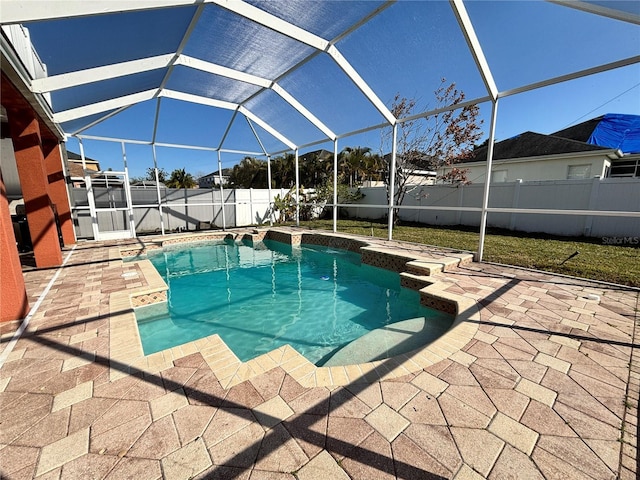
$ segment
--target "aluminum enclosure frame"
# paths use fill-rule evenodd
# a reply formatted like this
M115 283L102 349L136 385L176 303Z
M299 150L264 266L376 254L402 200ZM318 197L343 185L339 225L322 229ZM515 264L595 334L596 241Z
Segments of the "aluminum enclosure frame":
M335 43L392 5L395 1L388 1L332 40L327 40L244 1L208 0L139 0L134 3L117 0L106 2L53 2L45 12L37 3L9 0L3 3L0 21L3 25L43 20L196 5L196 10L176 51L172 53L88 69L35 80L23 78L35 95L89 83L164 68L168 69L159 87L74 108L49 115L56 124L101 113L105 115L75 131L65 133L78 139L84 161L83 139L121 142L126 169L125 143L151 145L156 181L158 177L156 146L197 149L216 152L222 193L222 153L227 153L267 156L269 190L271 190L271 156L286 152L294 152L296 165L296 219L299 224L299 150L321 143L333 142L334 168L333 230L337 231L337 170L338 140L370 130L391 127L393 131L390 190L395 191L395 172L398 128L402 123L473 104L491 102L491 118L486 179L490 178L499 99L619 68L640 63L640 55L503 91L498 89L463 0L448 0L485 86L487 96L404 118L395 118L382 101L338 49ZM205 7L213 4L269 29L282 34L315 50L273 81L189 56L182 53ZM326 53L386 122L352 132L336 134L305 106L279 84L280 80L305 64L320 53ZM233 111L233 115L217 148L161 143L156 141L162 97ZM239 104L196 95L165 88L176 65L201 71L261 87L258 91ZM325 136L320 139L301 145L288 138L249 109L246 103L265 90L272 90ZM84 135L85 131L134 105L155 98L157 100L152 142ZM480 209L460 207L456 210L481 212L480 237L476 260L482 261L487 217L489 212L546 213L569 215L602 215L640 217L639 212L526 209L497 209L488 207L490 182L486 180ZM224 142L237 117L237 113L245 117L263 152L224 149ZM640 25L640 16L603 7L584 1L548 0L555 4ZM259 126L287 147L285 151L267 152L252 123ZM393 234L393 213L395 208L419 208L428 209L436 207L401 207L393 205L393 195L389 195L389 240ZM157 182L158 207L162 232L164 234L162 203ZM222 196L222 209L224 225L224 196Z

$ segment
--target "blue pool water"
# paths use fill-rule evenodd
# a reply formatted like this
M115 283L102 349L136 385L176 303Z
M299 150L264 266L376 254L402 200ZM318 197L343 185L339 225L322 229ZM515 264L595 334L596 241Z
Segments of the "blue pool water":
M340 348L370 331L398 321L427 316L437 336L447 330L453 321L453 316L420 305L418 292L400 287L399 274L360 263L360 255L348 251L312 246L293 247L277 242L266 241L253 247L237 243L195 244L167 249L148 257L169 286L168 302L137 309L136 315L145 355L217 333L241 360L246 361L288 343L315 364L321 365Z

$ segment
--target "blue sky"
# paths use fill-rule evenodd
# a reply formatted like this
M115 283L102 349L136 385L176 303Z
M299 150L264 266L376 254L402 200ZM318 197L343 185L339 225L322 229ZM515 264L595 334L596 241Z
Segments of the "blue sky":
M470 1L465 4L500 92L506 90L640 54L640 27L541 1ZM443 78L455 83L470 98L479 98L487 94L448 2L438 1L398 2L336 44L339 50L388 106L396 93L415 99L424 110L433 107L433 92ZM129 14L28 24L33 42L52 75L98 65L102 58L112 63L174 51L193 13L193 7ZM608 112L640 114L640 64L636 64L499 100L496 139L501 140L529 130L547 134ZM326 54L320 54L279 83L338 134L381 123L383 119ZM216 63L227 63L249 73L268 77L280 68L262 48L273 32L263 36L249 23L221 10L207 9L205 21L198 27L184 53ZM165 98L161 101L157 141L217 147L233 113ZM246 106L300 145L323 137L322 133L299 116L273 92L266 92L251 100ZM55 111L73 108L88 100L102 100L114 92L130 93L152 87L163 78L165 71L157 70L130 78L100 82L71 90L52 93ZM156 99L135 105L84 133L94 135L143 140L151 140ZM252 88L245 85L240 88L205 75L194 77L184 66L175 69L168 86L196 94L218 96L233 102ZM168 148L157 148L159 165L169 171L182 167L195 174L217 170L217 153ZM347 11L338 3L323 4L325 24L317 27L329 38L342 30L351 18L360 18L377 5L372 2L349 2ZM85 154L100 161L103 168L122 169L121 145L86 140ZM238 115L223 147L259 151L245 119ZM126 145L130 174L140 176L153 163L150 147ZM339 147L365 145L377 151L381 142L379 131L339 140ZM286 66L295 64L306 50L298 52L289 40L278 54ZM240 52L228 38L219 33L230 28L235 39L253 43L251 52ZM283 145L260 128L255 127L269 152L282 149ZM223 153L223 167L232 166L243 156ZM482 104L485 138L489 128L490 104ZM303 24L306 20L292 3L290 14ZM66 148L78 152L77 142L71 138ZM625 8L640 8L633 2L621 2ZM307 149L333 148L330 142ZM72 132L80 122L63 125Z

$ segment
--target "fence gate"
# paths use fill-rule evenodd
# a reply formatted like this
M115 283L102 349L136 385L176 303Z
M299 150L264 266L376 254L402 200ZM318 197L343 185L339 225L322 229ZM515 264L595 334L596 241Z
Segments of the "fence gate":
M85 182L88 193L88 198L91 214L92 226L95 240L107 240L132 238L136 237L128 173L112 171L91 172L91 176L85 177Z

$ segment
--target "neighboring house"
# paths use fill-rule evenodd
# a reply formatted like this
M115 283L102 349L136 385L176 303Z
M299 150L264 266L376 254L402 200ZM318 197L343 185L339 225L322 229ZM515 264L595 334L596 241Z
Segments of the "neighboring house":
M299 163L301 164L305 162L316 160L323 162L333 162L334 157L334 153L330 151L324 149L320 149L301 154L299 156Z
M69 177L69 181L73 188L85 188L85 174L89 173L93 187L112 187L121 188L123 184L122 176L115 175L111 175L106 171L101 171L99 161L85 157L85 163L86 171L83 167L81 156L73 152L67 152L67 169Z
M85 174L83 167L81 155L73 152L67 151L67 170L70 183L73 188L84 188L85 186L84 182ZM97 172L100 170L99 161L86 157L85 158L85 162L86 170L93 172Z
M199 189L200 188L205 188L209 189L220 186L220 178L219 171L216 171L202 176L197 179ZM228 184L231 169L222 169L222 185L223 187Z
M640 177L640 115L606 114L552 134L546 135L528 131L494 145L491 181L496 182L555 180L598 178L618 176L633 176ZM467 178L473 183L485 183L486 173L487 145L474 149L471 157L455 165L456 168L468 169ZM438 172L439 176L445 174L452 167L441 167Z
M418 186L435 185L438 172L429 170L426 170L410 165L407 167L410 171L406 184L412 186ZM432 163L432 158L422 153L420 161L424 165L428 165ZM377 182L366 182L362 185L367 187L382 186L386 185L382 180ZM392 159L391 153L388 153L383 156L384 161L390 164ZM398 154L398 161L402 158L402 154Z
M157 182L150 180L140 180L142 181L138 181L131 184L131 188L140 189L152 189L150 188L156 189L156 185L158 185L162 188L167 188L165 184L162 182Z

